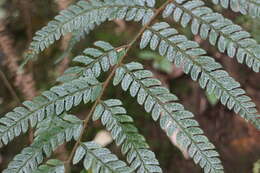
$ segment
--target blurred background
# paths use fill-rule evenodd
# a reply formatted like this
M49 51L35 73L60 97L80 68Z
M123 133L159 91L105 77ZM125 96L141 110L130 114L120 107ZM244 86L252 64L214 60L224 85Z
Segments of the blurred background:
M60 11L77 0L0 0L0 117L26 100L30 99L47 89L56 84L55 79L63 73L66 68L72 64L71 59L82 52L85 48L93 46L93 42L99 40L106 41L117 47L127 43L135 36L140 28L140 24L118 20L105 23L98 27L78 43L72 50L68 52L68 45L71 35L66 36L38 56L38 60L27 65L23 72L18 71L23 56L35 32L40 29ZM182 104L193 113L208 137L215 145L220 155L227 173L252 173L254 167L254 173L260 173L260 133L252 126L220 104L214 96L206 93L200 88L198 83L194 82L179 69L157 54L148 50L139 50L136 44L125 62L136 61L142 62L146 68L152 71L170 91L178 96ZM113 87L109 87L104 98L117 98L122 100L129 113L135 119L135 124L146 138L148 143L156 154L164 172L187 173L202 171L199 167L173 144L175 138L169 139L155 122L144 111L129 94L125 93L121 90ZM201 40L199 36L193 36L189 28L185 30L172 20L168 18L168 22L178 29L180 33L184 34L190 39L199 42L202 47L207 50L209 55L213 57L224 66L227 71L238 81L257 105L258 110L260 110L260 74L255 73L245 66L238 63L234 60L219 52L206 41ZM234 23L238 24L251 33L256 40L260 43L260 20L240 15L213 5L207 2L208 6L230 18ZM6 147L0 149L0 171L5 168L10 160L32 141L32 130L26 134L17 138ZM121 157L119 148L109 141L109 135L102 131L103 128L99 122L92 123L84 139L91 140L99 134L111 150ZM62 159L67 157L74 143L69 143L65 146L61 146L54 155ZM82 105L71 112L83 119L92 105ZM71 168L73 173L80 171L80 166ZM164 0L157 0L159 6Z

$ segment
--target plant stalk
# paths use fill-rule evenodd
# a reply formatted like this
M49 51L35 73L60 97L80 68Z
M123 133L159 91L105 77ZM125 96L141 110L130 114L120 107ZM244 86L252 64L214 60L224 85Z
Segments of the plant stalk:
M174 0L168 0L168 1L164 3L161 7L156 10L154 15L152 17L149 22L144 25L132 41L124 47L127 47L125 54L113 68L110 74L103 84L102 90L99 96L92 107L90 111L84 120L83 129L81 132L80 136L76 142L68 159L65 163L66 168L69 165L73 158L73 156L76 151L76 150L80 144L82 138L85 130L87 129L88 123L97 105L100 103L103 96L111 80L115 73L117 68L121 65L123 61L127 56L127 55L133 46L142 35L146 28L151 25L154 20L155 20L168 4L172 2Z

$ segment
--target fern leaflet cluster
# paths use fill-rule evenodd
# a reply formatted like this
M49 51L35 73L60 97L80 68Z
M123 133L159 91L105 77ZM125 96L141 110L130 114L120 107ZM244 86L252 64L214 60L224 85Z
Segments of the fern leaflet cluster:
M93 121L100 119L102 123L106 128L107 130L111 132L112 137L115 141L118 146L121 145L121 150L123 154L126 154L127 158L127 162L129 163L131 168L138 172L151 173L155 172L157 173L162 172L161 168L159 167L159 163L155 157L155 154L149 150L149 147L145 140L143 136L139 134L137 128L131 124L133 120L130 116L126 115L126 110L122 107L122 103L120 100L110 99L103 102L97 106L93 115Z
M100 75L102 71L107 72L110 68L110 67L115 65L118 61L120 56L119 55L116 48L115 48L110 44L106 42L100 41L98 41L93 44L98 48L100 49L92 48L88 48L83 51L84 55L78 56L73 59L74 62L82 64L82 66L74 66L69 68L65 71L64 75L58 78L58 81L62 82L66 82L79 77L82 76L90 76L98 78Z
M22 152L14 157L13 161L10 162L7 169L2 172L5 173L24 173L31 172L37 169L38 165L43 162L45 156L50 157L53 151L60 145L73 139L77 140L82 129L82 121L72 115L65 114L59 117L55 116L50 116L45 120L40 123L38 128L35 134L36 136L33 143L28 147L23 149Z
M97 144L94 142L84 142L86 143L81 143L81 144L77 149L73 159L73 164L76 164L84 158L83 164L85 169L87 170L91 168L93 172L118 172L129 173L133 172L133 168L128 167L126 163L120 160L106 148L102 148L99 144Z
M253 17L260 17L260 0L210 0L215 4L219 4L224 8L228 8L230 7L232 11L237 12L239 12L243 14L247 14Z
M103 1L99 0L91 1L87 2L82 0L73 5L69 6L68 8L60 12L60 14L55 17L55 20L49 22L47 26L36 32L32 42L30 45L29 50L30 50L26 57L24 64L29 60L35 57L35 55L47 48L52 44L53 44L55 40L59 40L61 36L74 31L79 29L77 28L84 28L85 24L99 24L104 22L107 20L120 19L124 19L128 21L132 20L137 21L142 21L144 24L148 22L153 14L154 14L152 8L156 2L153 0L136 0L132 1L120 0L107 0ZM145 2L149 5L147 7Z
M201 87L206 89L208 93L214 93L216 97L220 99L221 103L229 108L234 110L234 112L238 113L244 118L252 123L260 130L260 115L257 114L256 105L252 102L250 97L246 96L244 90L240 88L240 84L230 77L227 72L223 70L221 65L212 58L206 55L206 51L200 48L197 42L189 41L185 36L178 33L174 28L170 28L169 24L163 22L161 23L157 23L150 27L144 32L140 45L142 49L146 47L150 44L150 48L153 50L159 49L160 56L166 56L168 60L175 63L179 67L183 67L184 72L190 75L193 80L198 81Z
M227 55L231 57L236 57L239 63L243 63L245 62L248 67L252 68L255 72L259 72L260 68L260 45L253 39L249 33L245 31L238 25L233 24L231 20L224 18L221 14L213 12L210 8L206 7L203 1L194 0L190 1L184 0L179 1L175 1L167 6L163 13L163 17L172 16L176 22L180 21L181 25L185 28L191 22L191 30L194 35L199 34L201 38L205 40L208 38L210 43L214 46L218 47L219 51L223 53L227 50Z
M50 90L43 92L41 96L36 97L31 101L26 101L23 103L23 107L19 107L15 108L12 112L7 113L4 117L0 118L0 142L1 146L8 143L14 139L14 137L18 136L22 133L26 133L29 127L29 123L33 128L39 122L43 120L46 117L53 115L53 114L58 115L62 114L64 111L68 111L82 102L87 103L95 100L101 88L101 84L94 78L84 77L86 78L79 78L61 85L53 87Z
M133 62L122 66L118 68L114 79L114 85L117 85L121 83L121 88L125 91L129 89L130 91L130 95L133 97L137 96L137 101L140 105L144 105L146 112L151 113L153 120L158 121L156 120L160 119L160 127L165 130L168 136L172 136L174 132L177 132L177 141L183 148L187 150L190 156L194 159L195 163L199 163L202 168L204 168L204 172L217 172L222 170L223 168L219 159L218 158L218 153L214 150L215 148L213 144L209 142L207 138L203 135L203 131L198 127L198 122L192 119L194 117L192 113L185 110L181 104L176 103L177 97L169 92L169 90L161 86L160 81L154 78L152 73L148 70L144 70L142 65L135 62Z

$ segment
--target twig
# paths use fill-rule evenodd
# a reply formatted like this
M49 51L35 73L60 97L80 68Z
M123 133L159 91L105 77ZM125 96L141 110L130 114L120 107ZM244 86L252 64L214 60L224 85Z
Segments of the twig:
M0 71L0 75L2 79L4 84L10 92L12 96L13 96L17 103L17 104L21 104L21 102L15 91L12 86L7 79L5 75L1 69Z
M124 56L119 60L118 64L113 67L112 71L108 77L105 81L103 85L102 90L99 96L92 107L89 113L86 117L84 121L83 128L81 132L80 136L76 142L68 159L65 164L66 164L66 166L71 162L74 154L80 143L83 136L84 132L87 128L88 123L96 107L100 102L102 97L103 96L106 89L115 73L117 68L120 66L132 47L141 36L148 26L151 25L154 20L162 11L166 6L168 4L173 1L171 0L166 1L161 7L157 9L155 13L148 23L143 26L136 36L127 46L127 48Z

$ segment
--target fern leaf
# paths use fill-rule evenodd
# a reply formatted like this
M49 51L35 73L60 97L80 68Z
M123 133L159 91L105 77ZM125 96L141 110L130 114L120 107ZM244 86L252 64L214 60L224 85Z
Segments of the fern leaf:
M153 78L153 73L147 70L143 70L143 66L141 64L134 62L128 64L124 65L117 69L113 84L117 86L120 82L123 90L129 90L132 97L137 96L137 101L140 105L144 105L146 112L151 113L153 120L158 121L156 120L160 119L160 127L165 130L168 136L172 136L174 132L177 133L177 140L178 144L188 151L189 155L193 158L195 163L199 163L205 172L222 172L223 167L213 144L209 142L207 138L203 135L203 131L199 127L198 122L192 119L194 117L192 113L185 110L181 104L176 103L177 97L169 92L169 90L161 86L161 84L159 80Z
M60 145L66 142L70 141L74 138L76 141L79 136L82 129L82 121L76 117L72 115L65 114L60 117L55 116L51 116L45 120L40 123L40 127L36 132L36 136L33 143L28 147L24 148L21 153L14 157L13 161L10 162L7 169L2 172L4 173L22 173L31 172L36 169L39 164L43 162L44 157L50 157L53 151Z
M58 78L57 80L61 82L66 82L72 79L77 78L81 76L91 76L96 78L100 77L101 71L106 72L110 69L110 67L115 65L118 61L121 56L120 55L123 51L120 51L121 53L118 53L116 48L113 47L113 46L106 42L100 41L98 41L93 44L99 49L93 48L88 48L84 50L84 55L78 56L73 59L74 62L80 63L83 65L81 66L75 66L71 67L66 70L64 75Z
M190 74L192 79L199 82L200 86L206 89L209 94L214 93L218 99L220 99L221 103L227 106L230 110L233 109L235 113L239 113L241 117L242 117L256 126L256 128L260 129L260 115L257 114L256 106L251 100L251 98L245 95L245 91L240 88L240 84L230 77L227 72L223 70L221 65L212 58L204 55L207 53L203 49L199 48L199 46L197 42L187 40L186 36L180 35L174 28L170 28L168 24L163 22L164 23L157 23L147 29L144 34L140 46L141 48L145 48L150 42L150 47L154 50L159 46L159 52L161 56L166 56L168 60L175 63L179 67L183 67L185 73Z
M167 6L163 14L164 17L173 16L173 18L176 22L180 21L181 25L185 28L190 22L192 33L195 35L199 34L201 38L205 40L208 38L210 43L214 46L218 47L220 52L227 52L227 55L231 57L235 57L239 63L245 63L248 67L252 68L255 72L259 72L260 68L260 50L259 52L260 45L252 38L250 34L242 29L239 25L235 25L230 19L224 18L221 14L213 12L211 9L205 6L204 2L197 0L188 1L186 0L180 1L175 1Z
M14 111L8 113L0 119L0 146L7 144L14 139L14 137L18 136L22 133L26 133L29 127L29 122L32 127L35 127L36 124L41 121L47 116L49 116L53 114L58 115L62 114L64 111L68 111L72 108L80 104L83 100L87 104L90 100L94 101L98 95L102 87L100 83L96 79L92 78L84 77L86 78L80 78L58 86L53 87L48 91L43 92L41 96L36 97L31 101L26 101L23 103L23 107L18 107L12 110Z
M51 159L47 161L46 164L42 165L36 170L31 173L65 173L65 167L63 163L64 162L62 162L59 160L53 159Z
M91 168L94 172L107 172L124 173L133 172L131 168L126 165L126 163L118 159L116 155L112 154L107 148L103 148L98 144L94 142L84 142L86 143L81 143L81 144L77 149L73 159L73 164L75 165L76 164L84 158L83 164L85 169L88 170Z
M260 17L260 0L211 0L213 3L217 5L218 4L222 6L224 8L231 8L231 10L235 12L239 12L243 14L247 14L253 17Z
M104 22L107 20L120 19L124 19L128 21L132 20L137 21L142 21L144 23L148 22L153 15L153 11L151 7L145 6L144 0L138 1L133 1L111 0L107 0L103 1L99 0L94 0L87 2L82 0L73 5L69 6L68 8L60 12L60 14L55 17L55 20L49 22L47 26L43 27L41 30L37 31L29 48L29 52L26 56L23 65L29 60L35 57L35 55L42 51L54 43L55 40L59 40L61 36L74 31L82 27L87 24L99 24ZM145 0L149 6L154 6L154 0Z
M102 102L97 106L93 115L93 121L100 119L102 123L111 133L112 137L116 142L117 146L122 145L122 153L127 155L127 162L129 163L131 168L133 168L136 172L143 173L162 172L161 168L159 167L159 163L155 156L153 152L149 150L149 146L146 142L144 137L138 133L138 129L132 125L133 120L130 116L126 115L126 110L122 106L122 102L119 100L111 99Z

